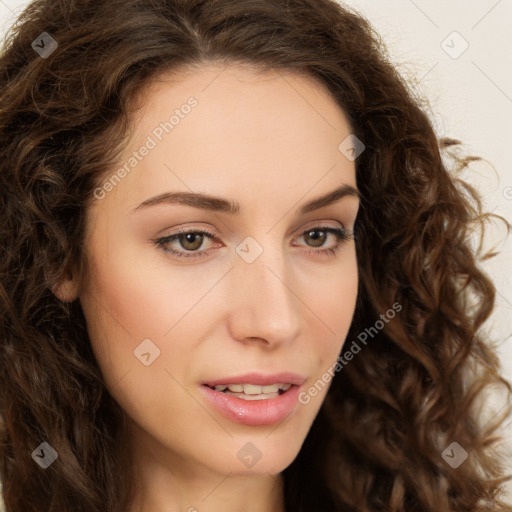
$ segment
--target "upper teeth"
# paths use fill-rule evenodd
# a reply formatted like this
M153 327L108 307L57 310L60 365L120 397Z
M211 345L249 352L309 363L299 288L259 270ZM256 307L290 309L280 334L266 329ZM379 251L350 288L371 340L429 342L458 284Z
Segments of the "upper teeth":
M252 395L264 393L269 393L278 392L279 388L285 391L291 387L291 384L285 384L277 383L272 385L263 386L248 384L239 384L217 385L214 389L218 391L223 391L227 389L233 392L238 393L252 394Z

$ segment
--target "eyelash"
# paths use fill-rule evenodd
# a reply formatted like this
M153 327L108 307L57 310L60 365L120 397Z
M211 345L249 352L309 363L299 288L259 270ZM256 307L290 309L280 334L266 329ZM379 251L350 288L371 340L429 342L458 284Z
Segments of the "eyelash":
M196 234L203 235L212 240L218 240L216 236L208 231L198 230L183 230L174 234L155 240L153 243L166 252L170 253L179 258L199 258L207 255L208 251L190 251L186 252L170 249L166 246L172 242L178 240L180 236L191 234ZM307 253L315 253L324 256L334 256L341 246L343 241L354 240L354 233L344 228L335 228L328 226L316 226L301 233L302 236L313 231L319 231L334 234L337 240L337 245L332 248L320 250L311 249Z

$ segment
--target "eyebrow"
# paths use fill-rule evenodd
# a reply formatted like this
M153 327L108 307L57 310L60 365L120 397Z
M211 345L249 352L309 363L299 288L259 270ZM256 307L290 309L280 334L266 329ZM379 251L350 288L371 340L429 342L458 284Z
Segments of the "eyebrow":
M152 206L164 204L179 204L186 205L205 210L220 212L232 215L236 215L240 213L241 207L238 202L229 200L200 193L184 192L167 192L153 197L146 200L130 211L130 213L147 208ZM296 212L297 215L303 215L310 212L330 205L346 197L362 197L358 189L350 185L345 184L340 187L322 196L316 198L301 206Z

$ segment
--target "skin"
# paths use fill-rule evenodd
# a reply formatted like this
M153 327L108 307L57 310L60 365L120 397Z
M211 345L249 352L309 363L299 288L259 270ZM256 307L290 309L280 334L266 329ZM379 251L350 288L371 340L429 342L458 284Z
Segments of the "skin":
M355 166L337 147L351 132L344 113L321 85L302 75L272 71L259 72L242 65L221 66L211 63L177 75L165 74L144 90L129 142L120 162L126 162L161 122L193 96L199 103L148 155L101 200L94 200L88 211L85 249L89 264L83 280L65 280L55 292L62 300L80 299L94 352L110 392L129 417L130 449L136 466L136 498L129 512L143 511L238 512L284 512L281 472L295 459L326 395L328 385L305 405L299 403L281 424L253 427L232 421L210 407L198 387L207 380L255 371L265 374L291 370L307 378L304 389L311 387L335 362L343 346L355 308L358 278L354 240L339 240L327 232L323 244L303 232L321 226L353 228L360 200L349 195L333 204L300 216L294 212L300 206L345 184L356 187ZM168 191L201 192L241 203L239 215L202 210L188 205L162 204L130 212L146 199ZM206 250L207 256L180 259L154 244L154 239L175 233L180 228L213 231L218 241L175 241L167 245L183 253ZM250 264L234 250L248 235L254 238L264 251ZM161 354L147 367L133 355L143 339L151 339ZM250 441L263 455L250 469L236 455ZM321 255L319 251L340 244L336 255Z

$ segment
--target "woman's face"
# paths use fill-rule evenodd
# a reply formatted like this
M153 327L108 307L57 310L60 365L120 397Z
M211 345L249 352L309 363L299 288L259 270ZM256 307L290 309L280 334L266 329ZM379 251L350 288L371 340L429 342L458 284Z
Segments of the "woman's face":
M279 473L295 459L329 388L322 376L334 365L344 343L355 307L358 280L355 243L325 229L352 231L358 208L354 162L338 147L351 133L344 115L325 90L308 79L289 73L266 72L260 75L240 66L224 68L212 65L174 77L168 74L145 91L142 110L133 119L133 134L120 163L100 184L88 213L85 247L89 264L83 285L75 290L71 281L62 286L60 294L69 300L76 292L83 309L93 349L110 392L128 415L135 454L151 464L167 465L189 475L197 469L235 475ZM314 202L345 186L345 192L332 201ZM231 384L229 393L206 386ZM182 230L190 234L164 240ZM318 380L316 393L308 391Z

